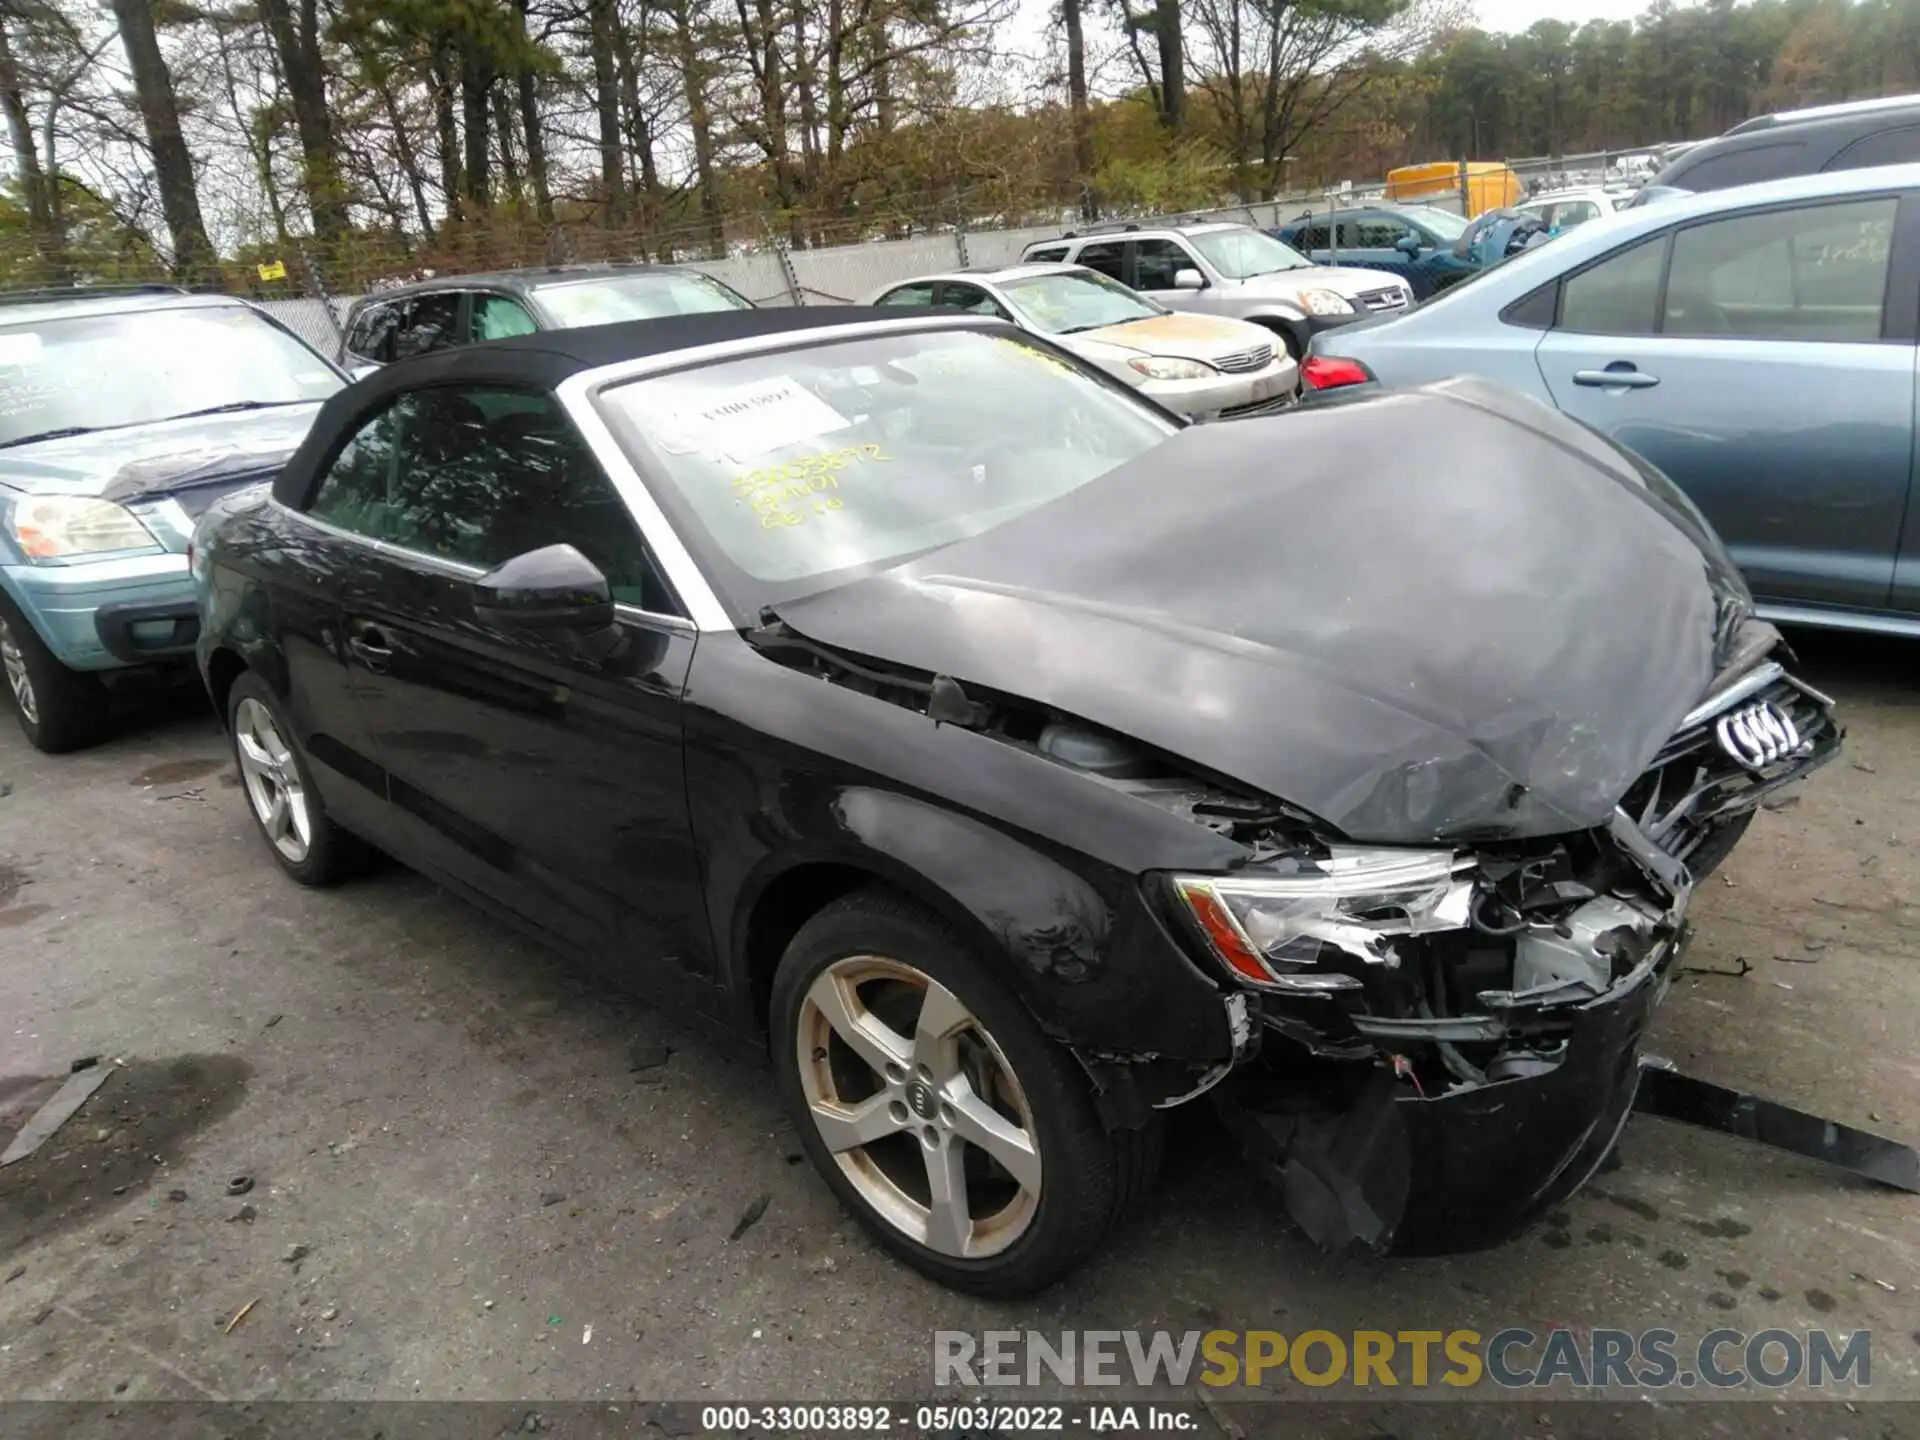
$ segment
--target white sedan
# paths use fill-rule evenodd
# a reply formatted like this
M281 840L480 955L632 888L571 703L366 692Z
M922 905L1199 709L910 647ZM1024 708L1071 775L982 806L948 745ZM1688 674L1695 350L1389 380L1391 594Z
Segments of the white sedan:
M1298 366L1271 332L1244 321L1171 310L1086 267L1056 263L1037 263L921 277L893 284L872 296L868 303L879 306L952 308L996 316L1048 338L1170 409L1197 418L1246 413L1291 405L1298 392Z

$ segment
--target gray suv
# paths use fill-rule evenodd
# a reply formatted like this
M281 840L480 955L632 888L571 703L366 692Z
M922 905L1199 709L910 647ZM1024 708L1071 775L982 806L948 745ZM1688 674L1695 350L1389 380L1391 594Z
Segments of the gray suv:
M1369 316L1396 314L1411 307L1414 293L1404 279L1375 270L1318 265L1267 233L1239 223L1207 223L1156 227L1127 224L1100 228L1026 246L1025 261L1066 261L1094 269L1174 309L1214 314L1256 323L1281 335L1293 357L1303 356L1313 335Z

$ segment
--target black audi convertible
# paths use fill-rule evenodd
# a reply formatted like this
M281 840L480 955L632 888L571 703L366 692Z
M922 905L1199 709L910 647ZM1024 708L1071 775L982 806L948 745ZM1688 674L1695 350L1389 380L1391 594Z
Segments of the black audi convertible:
M678 998L764 1032L793 1121L825 1180L891 1251L943 1282L990 1295L1028 1292L1083 1259L1152 1176L1164 1112L1208 1096L1319 1243L1421 1252L1495 1244L1582 1184L1607 1156L1635 1098L1641 1035L1686 942L1689 897L1771 793L1832 756L1840 741L1829 701L1783 669L1783 650L1697 510L1658 473L1559 414L1468 381L1276 416L1187 425L1042 340L980 316L799 309L735 312L524 337L399 363L336 394L278 480L209 511L195 537L203 667L269 852L299 882L329 884L380 850L651 994Z

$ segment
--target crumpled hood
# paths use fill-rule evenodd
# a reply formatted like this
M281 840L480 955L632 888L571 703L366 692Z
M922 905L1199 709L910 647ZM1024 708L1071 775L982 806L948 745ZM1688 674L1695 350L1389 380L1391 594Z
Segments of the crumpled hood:
M1248 323L1191 312L1174 311L1166 314L1057 337L1071 348L1077 342L1091 342L1137 353L1186 358L1207 362L1265 347L1271 353L1275 350L1272 334Z
M30 494L97 496L122 502L241 476L263 475L277 469L297 447L318 413L318 402L119 428L0 450L0 487Z
M1354 840L1406 844L1551 834L1600 825L1713 680L1719 602L1741 592L1629 459L1554 411L1477 381L1458 380L1320 410L1191 427L1107 476L984 534L844 587L777 607L788 625L819 642L1033 700L1131 737L1314 812Z

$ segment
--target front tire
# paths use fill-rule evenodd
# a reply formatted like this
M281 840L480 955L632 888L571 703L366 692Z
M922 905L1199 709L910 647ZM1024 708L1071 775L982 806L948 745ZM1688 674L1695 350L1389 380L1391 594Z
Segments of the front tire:
M11 602L0 595L0 695L32 745L46 754L64 753L94 744L105 734L109 712L106 688L96 675L74 671L62 664Z
M267 848L281 868L300 884L312 887L331 886L363 869L370 853L364 843L331 820L272 689L251 671L236 679L228 695L227 728L248 806Z
M771 997L772 1047L782 1093L806 1151L837 1196L889 1251L943 1285L988 1297L1013 1298L1039 1290L1076 1266L1096 1248L1144 1179L1156 1150L1137 1135L1110 1135L1095 1114L1090 1083L1065 1049L1046 1038L1018 1000L938 917L885 890L863 890L828 905L800 928L779 964Z

